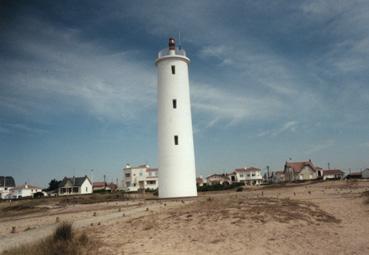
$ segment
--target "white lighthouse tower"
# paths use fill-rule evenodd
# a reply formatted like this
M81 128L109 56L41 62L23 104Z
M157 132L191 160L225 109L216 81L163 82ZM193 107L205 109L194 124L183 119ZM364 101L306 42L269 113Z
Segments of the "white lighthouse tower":
M158 72L158 140L159 186L159 198L184 197L188 197L197 196L195 163L191 111L188 66L190 59L186 57L185 51L181 49L176 48L174 38L169 38L169 47L159 52L158 57L155 62Z

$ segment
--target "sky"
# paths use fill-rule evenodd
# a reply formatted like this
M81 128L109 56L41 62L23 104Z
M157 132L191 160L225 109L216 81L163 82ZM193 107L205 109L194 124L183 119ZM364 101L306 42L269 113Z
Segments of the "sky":
M26 182L44 187L52 178L61 179L65 176L92 175L93 180L103 180L104 173L109 181L122 180L122 169L127 162L133 165L147 164L157 168L156 73L154 62L159 51L167 46L168 37L181 35L181 43L191 61L190 68L190 86L197 176L227 172L239 167L255 166L262 169L281 170L286 160L299 161L311 159L317 166L356 171L369 166L369 1L316 0L302 1L214 1L210 0L192 1L32 1L0 1L0 175L12 175L18 185Z

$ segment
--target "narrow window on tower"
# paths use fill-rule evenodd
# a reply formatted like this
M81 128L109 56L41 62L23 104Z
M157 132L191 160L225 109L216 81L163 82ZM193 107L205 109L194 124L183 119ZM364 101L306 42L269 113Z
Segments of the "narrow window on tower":
M175 135L174 138L174 144L177 145L178 145L178 135Z
M173 108L176 109L177 107L177 100L175 99L172 100Z
M171 67L172 74L175 74L175 66L173 64Z

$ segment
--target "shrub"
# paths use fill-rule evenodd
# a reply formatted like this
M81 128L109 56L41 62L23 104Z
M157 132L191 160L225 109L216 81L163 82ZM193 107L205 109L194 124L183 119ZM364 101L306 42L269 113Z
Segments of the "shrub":
M158 196L158 189L156 189L153 193L154 196Z
M70 223L64 222L63 223L59 225L55 231L54 236L53 234L53 239L56 241L68 241L72 240L72 234L73 236L72 230L72 226Z
M23 245L3 252L2 255L19 255L23 254L32 255L72 255L97 254L95 247L96 244L89 239L85 232L81 234L76 236L72 229L72 224L63 222L65 223L60 224L52 235L36 243Z
M226 183L228 184L218 184L210 185L198 186L197 188L198 192L215 191L226 190L233 189L237 187L243 186L243 183L234 183L230 184Z

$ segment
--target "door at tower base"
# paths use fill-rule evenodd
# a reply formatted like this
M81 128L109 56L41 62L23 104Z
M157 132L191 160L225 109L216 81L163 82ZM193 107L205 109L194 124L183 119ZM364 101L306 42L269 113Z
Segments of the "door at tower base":
M195 161L191 113L188 67L190 60L187 58L184 50L176 48L174 38L169 38L169 48L160 51L156 63L158 78L158 96L157 100L158 112L158 152L159 174L159 198L188 197L197 196Z

